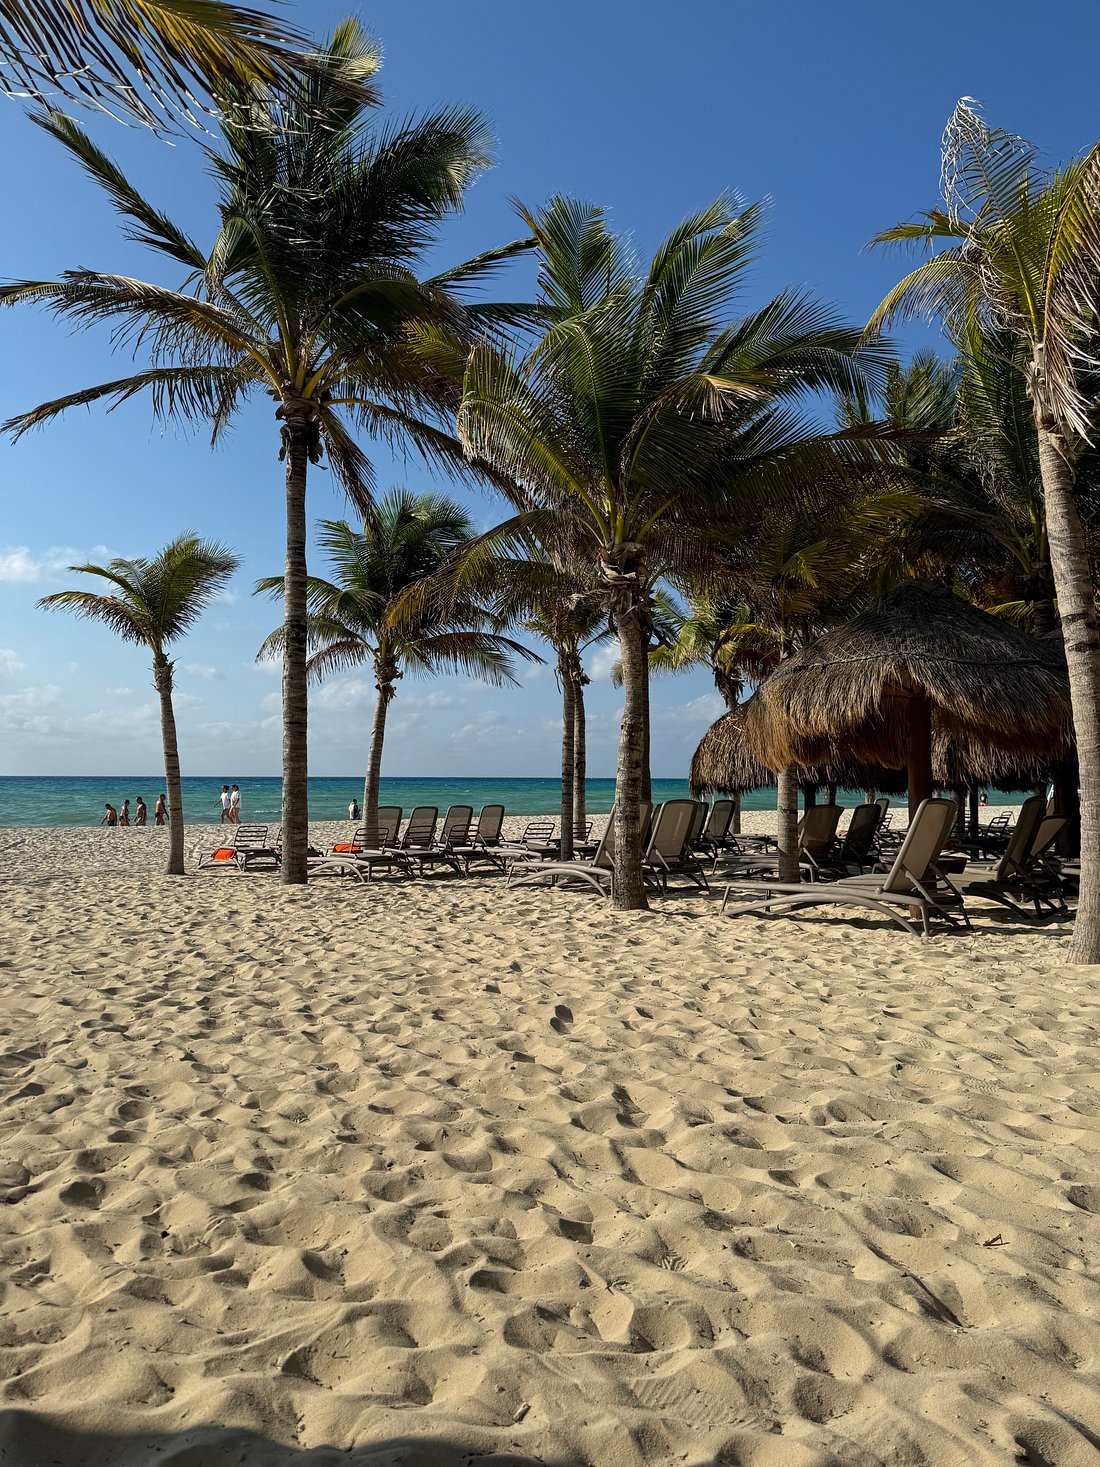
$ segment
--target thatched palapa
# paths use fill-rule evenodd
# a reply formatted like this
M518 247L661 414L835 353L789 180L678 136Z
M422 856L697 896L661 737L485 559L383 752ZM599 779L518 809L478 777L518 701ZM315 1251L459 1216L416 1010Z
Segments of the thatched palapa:
M756 698L756 694L748 702L721 716L705 733L692 758L689 780L693 798L702 798L712 795L739 795L751 790L776 786L776 774L756 756L745 736L744 717ZM899 794L906 788L904 774L844 758L839 750L833 749L822 762L811 766L797 765L794 770L795 782L802 786L836 785L848 789L874 788L882 793Z
M740 795L752 790L776 787L776 773L763 764L750 747L744 731L744 714L753 699L720 717L705 733L692 758L689 780L693 798ZM933 740L933 774L936 785L948 788L985 786L1009 793L1032 790L1049 779L1048 761L1032 758L1021 761L1001 750L971 741L949 745L940 735ZM835 749L829 760L817 766L794 765L795 782L803 786L832 784L848 790L874 789L879 794L900 795L906 791L906 770L845 760Z
M912 582L895 589L872 608L817 641L776 670L745 714L745 735L755 755L770 768L824 762L837 746L854 761L906 769L911 809L933 790L933 746L978 749L1008 765L1065 758L1073 746L1067 671L1059 644L1038 640L933 584Z

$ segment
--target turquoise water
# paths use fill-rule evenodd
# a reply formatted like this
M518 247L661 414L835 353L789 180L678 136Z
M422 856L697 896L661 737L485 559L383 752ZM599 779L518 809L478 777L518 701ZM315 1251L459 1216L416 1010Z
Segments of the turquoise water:
M151 814L157 793L164 787L161 776L67 777L0 777L0 826L74 826L98 824L108 800L118 808L128 796L132 809L137 795L143 796ZM407 812L417 804L437 805L441 810L452 804L469 804L476 810L486 803L503 802L511 815L554 815L560 807L560 783L553 779L485 778L384 778L381 782L382 803L400 805ZM276 777L248 777L231 771L217 778L183 778L185 818L192 823L216 822L220 813L219 795L222 784L237 782L242 790L242 818L271 823L280 819L281 780ZM316 820L346 819L349 800L362 798L362 777L309 779L310 817ZM592 814L607 813L614 798L614 779L596 779L587 781L588 807ZM655 801L688 796L686 781L653 780L653 794ZM745 795L743 806L750 810L774 809L774 790L762 790ZM862 800L862 792L840 792L838 801L849 808ZM990 804L1012 804L1015 797L990 792Z

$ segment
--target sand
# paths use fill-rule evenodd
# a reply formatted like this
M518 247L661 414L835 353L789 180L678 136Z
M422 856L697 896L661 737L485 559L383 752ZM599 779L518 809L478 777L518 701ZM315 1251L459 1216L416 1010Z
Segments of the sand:
M162 877L163 832L0 832L0 1257L2 1263L0 1464L154 1464L500 1464L524 1461L621 1467L878 1467L1079 1466L1100 1461L1100 971L1062 966L1065 927L1030 931L996 914L925 944L873 918L723 919L707 897L677 894L648 914L614 915L594 892L506 891L498 878L282 887L270 876Z

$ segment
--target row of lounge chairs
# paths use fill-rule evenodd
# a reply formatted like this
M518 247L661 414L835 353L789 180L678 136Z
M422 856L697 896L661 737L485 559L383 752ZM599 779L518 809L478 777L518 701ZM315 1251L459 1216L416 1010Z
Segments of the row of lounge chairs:
M952 799L926 800L892 849L887 839L888 800L857 805L842 837L837 834L842 809L834 804L811 807L799 822L799 882L779 880L774 839L731 835L732 801L672 800L640 808L644 879L654 891L666 893L672 877L680 876L699 889L710 890L708 875L724 882L722 909L730 913L790 911L813 905L855 905L881 911L906 930L928 934L932 918L970 925L965 903L972 898L993 901L1021 916L1040 919L1065 915L1073 878L1053 853L1066 819L1047 813L1045 799L1037 794L1025 801L997 859L983 862L949 850L958 808ZM616 829L614 809L599 841L577 840L575 860L562 861L552 820L533 820L518 841L503 838L504 805L489 805L475 819L471 806L452 806L440 821L437 807L417 806L403 826L400 807L380 807L376 820L361 825L348 840L310 854L310 875L342 875L369 882L377 869L404 876L423 876L441 867L466 876L479 862L506 873L511 886L574 881L613 895ZM244 871L278 867L282 855L278 830L272 840L265 825L236 826L232 844L199 855L198 868Z
M932 917L969 926L966 898L991 900L1024 917L1042 918L1066 914L1068 883L1052 851L1066 823L1064 816L1046 815L1046 799L1038 794L1025 801L1002 854L996 862L974 864L964 877L958 868L966 866L966 858L944 853L954 831L958 807L954 800L932 799L921 803L887 870L880 873L854 874L847 869L832 879L786 883L751 872L735 875L726 886L721 907L727 910L731 892L739 897L730 914L786 910L824 904L865 907L881 911L906 930L917 932L914 919L919 918L923 935L928 936Z

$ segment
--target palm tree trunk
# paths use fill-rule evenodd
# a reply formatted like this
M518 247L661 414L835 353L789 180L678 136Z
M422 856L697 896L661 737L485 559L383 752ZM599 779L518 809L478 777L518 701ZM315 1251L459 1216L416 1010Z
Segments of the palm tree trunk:
M741 834L741 805L742 795L739 793L732 796L732 803L733 807L731 820L729 828L729 833L735 836Z
M798 820L798 789L793 770L788 768L777 773L777 810L779 861L779 875L781 880L790 882L799 881L797 824Z
M585 679L578 657L574 667L575 676L574 695L574 753L573 814L574 840L581 840L585 838L587 826L586 797L586 714L583 688Z
M563 716L562 722L560 823L560 840L559 853L562 860L573 860L573 816L575 768L575 684L568 651L558 649L558 669L562 695Z
M1084 537L1073 494L1073 475L1063 437L1053 425L1053 416L1044 411L1041 393L1037 393L1035 406L1049 548L1069 675L1071 702L1078 757L1081 800L1081 874L1077 916L1067 957L1071 963L1100 963L1100 637L1094 591Z
M615 876L614 903L619 910L648 910L642 872L639 821L639 803L645 797L642 793L643 764L646 758L645 717L648 665L640 613L635 607L616 616L624 694L624 707L621 724L616 783Z
M645 801L652 801L651 756L651 711L648 669L648 635L643 642L643 654L646 660L646 673L641 691L642 752L641 778L639 799Z
M377 830L380 783L380 774L388 706L395 694L391 681L380 672L376 679L377 698L372 722L367 769L364 782L363 803L363 823Z
M307 881L308 821L306 558L306 488L308 457L308 429L304 424L288 422L283 434L286 447L286 546L284 589L284 640L282 686L283 720L282 761L282 816L283 838L281 873L283 884L303 884Z
M180 765L172 696L172 663L161 653L154 653L154 679L160 702L162 742L169 813L169 855L167 875L184 875L184 821Z

